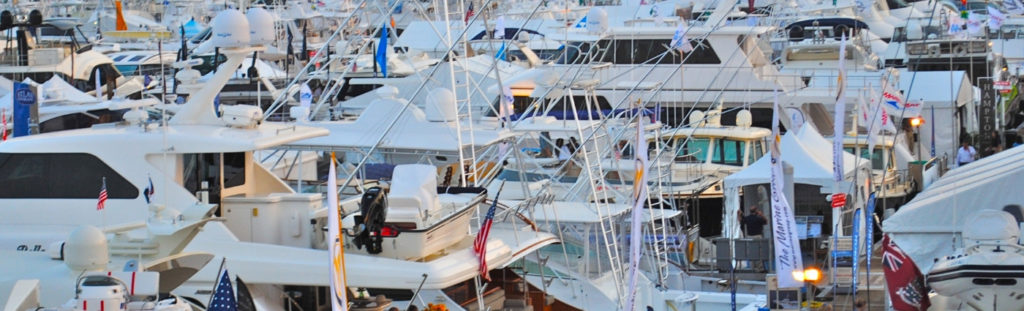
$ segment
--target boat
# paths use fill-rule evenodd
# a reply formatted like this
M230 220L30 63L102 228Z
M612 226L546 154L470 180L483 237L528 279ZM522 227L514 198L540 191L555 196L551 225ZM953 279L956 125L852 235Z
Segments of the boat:
M976 310L1017 310L1024 309L1024 301L1018 298L1024 287L1024 274L1019 267L1024 266L1024 248L1020 243L1020 224L1024 219L1020 218L1021 212L1019 207L1007 207L1007 211L997 210L978 210L971 214L964 224L963 235L963 246L950 255L938 258L927 275L926 283L938 294L958 298L965 304Z

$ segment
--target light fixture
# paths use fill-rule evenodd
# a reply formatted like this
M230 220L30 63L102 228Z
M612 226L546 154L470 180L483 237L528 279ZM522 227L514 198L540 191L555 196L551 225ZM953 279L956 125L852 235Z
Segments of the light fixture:
M915 117L910 119L910 125L914 127L916 127L920 126L923 122L923 120L919 117Z

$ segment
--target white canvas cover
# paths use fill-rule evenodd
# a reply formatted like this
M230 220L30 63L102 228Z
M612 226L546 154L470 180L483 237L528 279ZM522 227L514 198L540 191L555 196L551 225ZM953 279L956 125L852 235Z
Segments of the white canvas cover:
M911 201L901 207L899 211L883 222L882 230L889 234L892 240L912 258L921 271L930 271L934 258L949 255L962 244L961 235L969 217L974 211L986 209L1002 210L1004 206L1012 204L1024 205L1024 177L1024 148L1018 146L955 169L951 170Z
M823 187L821 191L831 191L833 183L831 143L819 134L814 127L805 125L796 132L788 132L781 138L782 160L788 163L794 167L793 175L794 183L803 184L819 185ZM724 185L725 211L726 215L736 215L740 207L739 191L742 186L770 183L770 157L766 155L743 170L725 178ZM852 153L844 152L843 156L844 170L844 176L847 181L840 189L850 189L851 185L860 183L850 183L856 175L862 179L869 175L870 161L863 159L858 160ZM726 221L723 231L723 236L741 237L739 225L734 217L725 217ZM858 167L862 170L859 174L854 174Z

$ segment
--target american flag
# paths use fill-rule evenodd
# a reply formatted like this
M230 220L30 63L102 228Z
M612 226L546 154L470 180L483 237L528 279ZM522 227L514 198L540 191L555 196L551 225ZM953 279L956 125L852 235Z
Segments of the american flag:
M468 24L468 22L474 15L474 9L472 1L471 1L467 10L466 13L464 20L464 23Z
M105 202L107 201L108 195L107 189L105 181L105 177L104 177L102 182L102 186L98 196L97 210L102 210L105 206Z
M238 311L238 305L236 301L234 293L227 269L224 269L219 282L215 288L213 298L207 311Z
M486 247L487 241L492 224L499 195L500 197L501 187L498 191L487 213L483 224L482 225L474 242L474 252L479 256L479 271L482 278L487 281L490 281L486 259Z

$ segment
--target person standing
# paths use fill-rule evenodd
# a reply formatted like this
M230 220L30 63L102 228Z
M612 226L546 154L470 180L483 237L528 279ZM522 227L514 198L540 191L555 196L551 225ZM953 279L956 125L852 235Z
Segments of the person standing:
M763 237L763 229L767 222L766 218L763 214L758 207L751 207L750 212L747 216L743 217L741 221L742 225L746 230L745 231L746 237L753 238L759 238Z
M965 139L962 143L962 148L958 149L957 156L957 160L958 166L962 166L972 162L977 158L977 152L974 147L970 146Z

